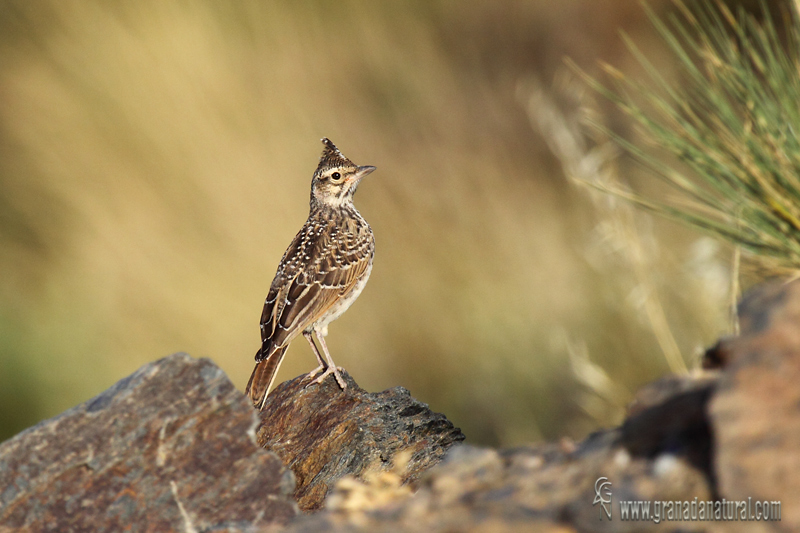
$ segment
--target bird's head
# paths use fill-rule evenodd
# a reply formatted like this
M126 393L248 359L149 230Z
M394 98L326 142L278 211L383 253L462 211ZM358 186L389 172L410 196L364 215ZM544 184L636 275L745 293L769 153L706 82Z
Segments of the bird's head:
M353 196L362 178L375 170L375 166L360 166L356 165L342 154L336 146L327 138L322 138L324 146L318 167L313 175L311 193L311 205L323 205L338 207L352 202Z

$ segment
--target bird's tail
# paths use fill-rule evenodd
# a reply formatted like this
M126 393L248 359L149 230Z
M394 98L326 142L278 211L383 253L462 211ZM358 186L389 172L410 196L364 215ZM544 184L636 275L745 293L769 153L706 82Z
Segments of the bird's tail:
M245 394L249 396L255 407L259 409L263 409L268 393L273 384L287 347L282 347L263 360L257 362L246 388Z

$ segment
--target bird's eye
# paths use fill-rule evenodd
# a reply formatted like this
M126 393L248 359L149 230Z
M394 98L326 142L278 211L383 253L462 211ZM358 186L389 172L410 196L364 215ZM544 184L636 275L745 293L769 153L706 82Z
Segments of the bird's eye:
M341 174L338 172L334 172L331 176L333 180L338 181L340 178L341 180Z

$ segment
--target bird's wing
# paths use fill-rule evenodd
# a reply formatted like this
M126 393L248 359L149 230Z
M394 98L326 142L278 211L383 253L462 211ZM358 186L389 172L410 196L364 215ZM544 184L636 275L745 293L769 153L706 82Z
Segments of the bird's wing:
M307 224L297 235L285 253L270 289L262 315L262 347L257 357L262 360L286 346L296 336L318 320L343 296L349 293L370 266L374 249L374 243L369 232L350 231L345 227L339 228L332 220L316 224Z

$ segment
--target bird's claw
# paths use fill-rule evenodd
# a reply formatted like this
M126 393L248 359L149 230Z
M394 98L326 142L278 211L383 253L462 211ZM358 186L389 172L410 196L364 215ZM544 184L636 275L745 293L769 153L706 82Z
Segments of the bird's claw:
M344 391L347 387L347 384L340 374L340 371L344 371L344 367L328 366L322 374L305 387L309 386L313 383L320 384L328 375L333 374L340 388ZM314 377L323 368L319 367L307 375L305 379Z
M325 367L321 365L316 368L303 377L301 381L309 380L312 379L318 374L325 369Z

